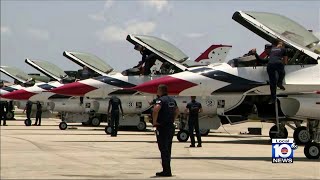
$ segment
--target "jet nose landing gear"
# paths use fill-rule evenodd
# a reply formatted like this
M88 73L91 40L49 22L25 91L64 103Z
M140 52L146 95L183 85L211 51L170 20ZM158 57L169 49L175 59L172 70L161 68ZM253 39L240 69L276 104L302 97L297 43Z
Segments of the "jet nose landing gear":
M279 128L280 126L280 129L278 133L278 129L277 125L272 126L270 130L269 131L269 136L271 139L275 139L280 138L280 139L284 138L284 139L288 137L288 132L286 128L283 124L280 124Z
M313 138L313 142L309 141L305 146L304 148L304 152L305 156L309 159L319 159L320 155L320 121L318 120L308 120L308 126L309 132L311 135L312 140Z

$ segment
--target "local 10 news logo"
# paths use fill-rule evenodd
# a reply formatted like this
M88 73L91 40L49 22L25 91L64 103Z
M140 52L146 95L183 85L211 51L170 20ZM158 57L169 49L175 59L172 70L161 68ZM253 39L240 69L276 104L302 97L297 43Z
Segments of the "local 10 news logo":
M299 147L293 142L295 141L291 138L287 138L289 139L272 139L272 163L293 163L294 151Z

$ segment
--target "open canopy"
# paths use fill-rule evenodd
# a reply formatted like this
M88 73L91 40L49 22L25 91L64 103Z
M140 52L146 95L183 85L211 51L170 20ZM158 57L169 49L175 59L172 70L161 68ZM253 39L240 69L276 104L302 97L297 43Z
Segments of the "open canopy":
M167 41L164 40L156 37L144 35L134 35L130 34L127 36L127 40L133 44L139 44L152 52L156 54L164 60L175 66L181 70L185 70L186 66L181 64L189 58L187 55L178 48L172 44Z
M22 83L26 83L27 81L31 79L31 77L27 74L21 70L15 67L3 66L0 67L1 72L18 81Z
M312 33L299 24L292 20L284 16L277 14L262 12L236 11L233 15L232 19L233 19L261 37L272 43L276 42L277 39L281 39L288 45L292 46L298 50L302 51L314 59L318 59L320 54L315 53L314 48L319 43L319 39Z
M77 64L83 67L85 66L92 70L101 75L105 75L113 71L114 69L108 64L104 61L98 57L92 54L80 52L68 52L66 51L62 54Z
M43 73L49 77L54 79L58 81L59 81L63 78L67 76L67 74L60 68L54 64L47 61L40 61L36 60L26 59L25 62L36 69Z

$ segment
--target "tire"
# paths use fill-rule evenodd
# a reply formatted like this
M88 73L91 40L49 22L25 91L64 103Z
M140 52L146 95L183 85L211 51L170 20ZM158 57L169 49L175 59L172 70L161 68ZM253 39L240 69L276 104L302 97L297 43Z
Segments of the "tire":
M307 129L307 127L303 126L299 127L294 130L293 136L296 144L303 145L308 143L311 142L311 138L310 134Z
M309 144L308 142L305 146L304 151L305 156L309 159L319 159L320 155L320 145L319 143L311 142Z
M14 118L14 112L12 111L10 111L5 114L7 115L5 115L7 120L13 120Z
M269 137L272 139L281 138L279 139L284 139L288 137L288 132L286 128L284 126L283 130L285 131L278 133L280 134L273 133L277 131L277 126L275 125L271 127L269 131Z
M144 121L140 121L137 126L137 129L140 131L145 131L146 129L146 122Z
M105 129L105 133L107 134L111 134L112 132L112 130L110 126L106 126Z
M100 119L96 117L94 118L92 118L91 121L91 125L94 127L98 127L100 124Z
M67 123L63 122L62 121L59 125L59 129L62 130L66 130L67 128Z
M201 129L199 130L201 135L202 136L208 136L209 132L210 134L210 129Z
M31 126L32 122L30 119L26 119L25 122L24 120L25 126Z
M179 142L186 142L188 140L189 136L189 135L188 131L184 130L180 130L177 135L177 138Z

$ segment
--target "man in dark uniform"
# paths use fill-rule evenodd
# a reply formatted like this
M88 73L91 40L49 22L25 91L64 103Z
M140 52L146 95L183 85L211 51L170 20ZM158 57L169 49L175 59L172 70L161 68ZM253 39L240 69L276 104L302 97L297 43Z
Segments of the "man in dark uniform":
M6 107L5 108L6 104L5 106L6 101L0 101L0 120L1 120L5 121L3 123L4 126L6 126L6 113L7 113L9 109L8 110L8 106ZM4 87L4 83L1 79L0 84L0 88L3 88ZM1 121L0 124L1 126Z
M279 40L274 47L271 48L268 59L267 70L269 78L270 87L271 95L271 100L268 104L274 104L276 100L276 90L278 86L281 90L285 90L285 88L283 85L283 80L285 76L285 74L284 65L287 64L288 60L287 54L285 49L284 42ZM276 74L277 72L278 74L278 79L277 81Z
M32 102L31 101L27 101L26 106L23 112L23 114L26 110L26 115L27 119L31 120L31 116L32 106Z
M197 138L198 143L197 147L202 147L201 135L199 129L199 121L198 116L202 111L202 107L201 103L197 102L195 96L191 96L191 102L190 102L187 104L185 112L188 114L189 114L188 122L190 138L191 139L191 143L190 147L195 147L195 145L194 130L195 130Z
M121 100L117 97L116 96L112 96L109 101L108 110L108 114L110 113L110 109L112 106L111 113L111 126L112 130L111 135L112 136L114 137L118 135L117 134L119 123L119 106L123 117L123 112Z
M38 100L36 104L37 106L36 117L36 121L34 125L36 125L41 126L41 122L42 110L42 106L40 102ZM39 120L39 124L38 122Z
M87 66L83 66L83 68L80 75L80 80L83 80L88 79L92 77L93 77L93 73ZM82 95L80 98L80 105L84 104L83 103L84 98Z
M143 64L145 64L143 70L143 75L150 75L151 73L151 68L155 63L157 59L157 55L152 52L144 47L138 44L136 45L135 45L134 49L138 51L142 54L142 60L133 68L139 68L141 69Z
M153 126L156 127L157 141L158 145L161 155L163 171L156 173L156 176L172 176L170 163L171 159L172 139L174 135L175 128L173 124L179 113L179 109L178 108L175 100L167 95L167 85L159 85L157 93L159 96L154 107L153 112Z
M149 102L149 104L151 107L150 106L150 111L148 111L150 114L151 122L150 120L151 125L153 122L152 117L153 119L152 115L153 117L153 111L154 105L155 105L157 100L159 97L157 94L156 98Z
M6 114L8 111L8 102L6 101L0 101L0 120L3 120L3 126L7 126L6 123ZM1 121L0 124L1 126Z

